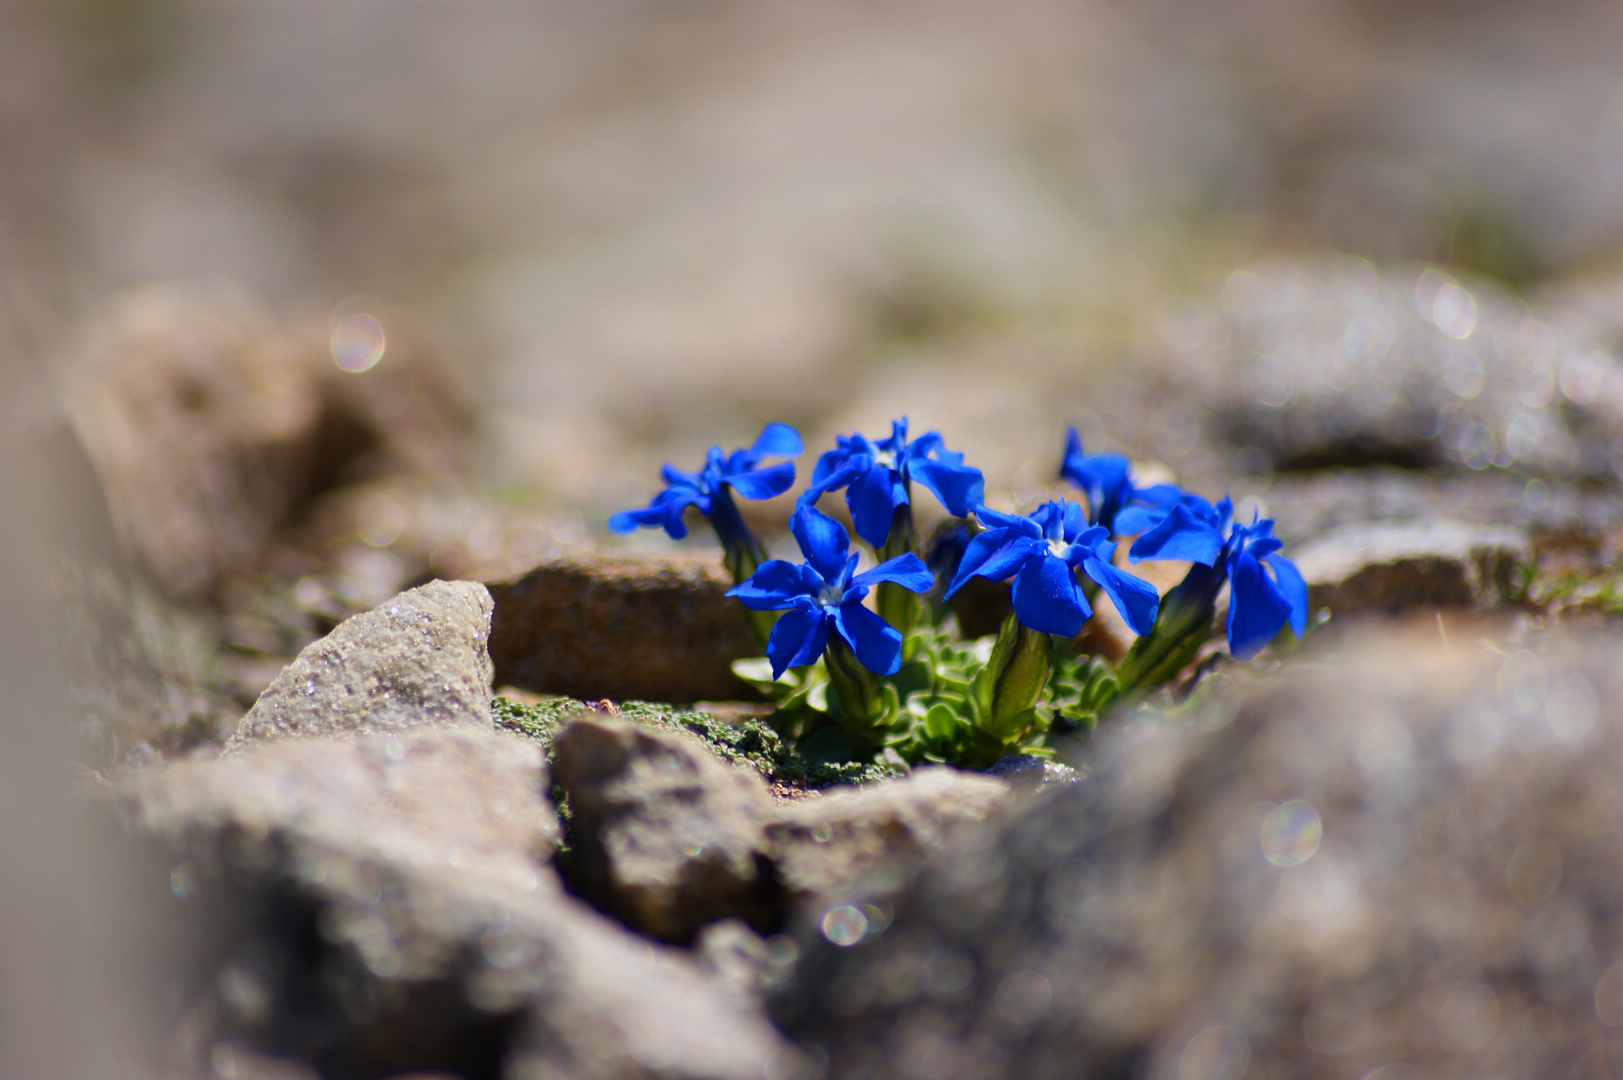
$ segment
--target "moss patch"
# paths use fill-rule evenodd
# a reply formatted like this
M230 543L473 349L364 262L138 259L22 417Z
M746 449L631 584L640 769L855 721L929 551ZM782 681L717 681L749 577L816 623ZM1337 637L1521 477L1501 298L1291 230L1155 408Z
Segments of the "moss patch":
M699 737L717 756L729 763L752 766L770 782L805 788L821 788L839 784L859 784L899 777L899 770L880 764L814 762L787 745L775 730L759 720L747 717L732 723L706 712L649 702L634 701L617 704L616 718L647 727L687 733ZM583 712L603 716L606 710L572 698L555 698L527 705L498 696L492 703L497 728L540 741L550 756L552 739L569 719Z

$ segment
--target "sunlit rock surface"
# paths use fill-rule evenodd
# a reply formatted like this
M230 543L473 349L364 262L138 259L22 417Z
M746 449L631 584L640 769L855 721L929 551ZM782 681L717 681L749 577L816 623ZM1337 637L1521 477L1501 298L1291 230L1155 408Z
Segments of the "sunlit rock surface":
M571 850L565 871L573 889L630 926L661 940L689 942L704 923L733 915L769 931L780 919L777 884L764 855L762 820L769 805L766 787L758 773L721 762L696 738L648 730L625 723L576 718L558 734L552 746L557 777L569 797Z
M490 630L491 598L479 583L435 581L397 596L372 611L352 617L323 638L309 645L269 686L239 724L225 751L232 754L256 743L296 737L359 734L445 725L492 729L491 660L486 646Z
M1611 477L1613 443L1623 432L1623 369L1608 337L1590 322L1533 308L1484 280L1454 277L1434 268L1396 264L1377 267L1359 258L1324 257L1264 264L1230 274L1218 293L1162 314L1170 364L1182 374L1182 389L1205 403L1207 436L1230 445L1238 471L1297 470L1363 464L1442 465L1474 470L1503 465L1544 477Z
M1334 617L1374 612L1397 613L1415 607L1496 607L1514 602L1526 585L1525 571L1531 567L1534 549L1526 532L1512 528L1468 525L1451 521L1435 520L1357 525L1337 529L1292 551L1292 558L1308 585L1311 610L1328 609Z
M788 1033L828 1060L830 1077L1118 1077L1608 1076L1623 1015L1623 927L1617 918L1623 859L1614 834L1623 813L1623 699L1615 635L1549 636L1501 651L1459 641L1450 649L1430 626L1348 639L1337 653L1174 715L1138 714L1103 732L1085 761L1090 778L1028 803L1013 820L933 861L874 930L833 909L802 929L806 953L775 1011Z

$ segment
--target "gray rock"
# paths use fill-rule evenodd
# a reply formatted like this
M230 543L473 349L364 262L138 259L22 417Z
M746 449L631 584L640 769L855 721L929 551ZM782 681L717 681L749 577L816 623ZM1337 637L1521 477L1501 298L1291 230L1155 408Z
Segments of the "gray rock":
M1076 770L1060 762L1027 754L1017 754L1003 758L986 771L987 775L994 776L1007 782L1018 791L1035 793L1048 790L1055 786L1075 782L1079 779Z
M448 725L492 729L491 661L485 645L490 631L491 601L485 587L477 583L436 581L406 592L369 612L348 619L329 634L308 646L275 680L243 718L225 750L229 755L256 743L298 736L342 735Z
M1332 664L1299 667L1251 686L1239 701L1178 716L1146 712L1102 729L1089 751L1090 778L1027 803L1009 823L973 836L936 860L894 901L894 921L862 935L840 919L802 926L796 976L776 1000L775 1015L791 1037L828 1056L830 1077L1319 1076L1607 1076L1615 1030L1623 1027L1623 924L1616 916L1623 855L1614 838L1623 807L1623 685L1615 670L1620 638L1553 636L1497 655L1476 647L1445 649L1424 626L1349 639Z
M1334 616L1374 612L1397 613L1413 607L1497 606L1515 598L1518 568L1532 562L1532 544L1524 530L1433 520L1412 522L1351 525L1333 531L1292 553L1292 558L1308 583L1311 610L1328 608Z
M373 735L349 741L306 739L258 747L234 757L146 771L120 784L113 795L150 867L148 889L169 898L175 922L162 991L182 1003L184 1040L202 1060L221 1041L312 1065L322 1076L387 1076L407 1072L528 1080L562 1076L752 1078L793 1074L796 1059L766 1025L688 959L633 939L563 891L547 861L558 835L546 794L547 772L539 747L515 736L454 729Z
M803 904L856 892L877 895L898 887L913 865L926 855L941 853L959 830L983 821L1011 800L1011 785L1001 780L944 767L925 767L898 781L812 795L778 806L765 826L767 839L782 885L792 899Z
M1161 367L1175 374L1180 399L1196 404L1208 436L1240 451L1234 463L1246 472L1269 468L1282 471L1380 463L1414 466L1448 465L1473 469L1504 465L1545 476L1612 477L1612 445L1623 432L1623 367L1605 334L1583 319L1535 310L1486 281L1454 278L1423 266L1373 267L1357 258L1273 262L1231 275L1220 294L1181 310Z
M775 882L763 851L762 820L769 804L765 784L755 771L723 764L697 739L616 722L577 718L560 731L552 746L557 779L568 794L571 852L565 871L574 889L630 926L667 942L689 942L705 923L730 916L741 918L760 928L770 928L778 919Z
M1422 472L1385 467L1372 467L1277 476L1263 496L1262 516L1276 520L1275 532L1288 544L1287 555L1302 545L1343 526L1381 522L1452 521L1467 525L1518 529L1533 535L1597 536L1623 525L1623 503L1609 489L1532 479L1503 470L1464 473Z
M517 581L490 585L496 605L490 645L498 684L584 699L646 700L678 703L748 698L753 691L732 673L731 661L760 654L739 603L724 596L731 584L714 556L683 556L663 558L608 556L563 560L538 567Z

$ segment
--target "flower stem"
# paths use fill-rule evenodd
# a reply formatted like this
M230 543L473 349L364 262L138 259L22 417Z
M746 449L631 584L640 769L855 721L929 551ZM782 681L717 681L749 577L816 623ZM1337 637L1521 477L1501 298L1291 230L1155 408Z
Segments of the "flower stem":
M881 617L904 637L904 659L912 659L917 645L910 632L917 623L921 606L925 601L921 596L895 583L885 582L876 586L876 608ZM895 508L889 532L885 542L877 554L880 563L905 554L917 554L917 535L910 501Z
M1156 623L1150 633L1138 639L1117 667L1115 673L1122 696L1144 689L1151 689L1169 682L1192 660L1209 637L1217 598L1225 579L1221 570L1196 563L1180 583L1163 597Z
M735 586L747 581L765 560L766 553L760 542L748 529L734 501L729 486L723 485L714 497L709 520L723 546L723 562ZM745 611L753 635L762 649L766 646L772 629L781 613L774 611Z
M884 693L879 678L865 668L847 643L836 634L831 633L825 659L831 687L838 706L838 717L843 728L860 742L877 743L881 741L883 728L888 719Z
M1006 617L985 668L977 678L975 691L979 708L981 730L1004 744L1011 744L1024 735L1034 720L1033 710L1047 685L1051 673L1053 645L1051 636L1025 627L1012 610Z

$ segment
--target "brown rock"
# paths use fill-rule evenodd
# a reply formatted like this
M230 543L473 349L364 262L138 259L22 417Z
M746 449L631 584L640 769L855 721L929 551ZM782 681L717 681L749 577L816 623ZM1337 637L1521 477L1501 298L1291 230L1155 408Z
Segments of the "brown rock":
M255 743L302 736L345 735L453 724L487 730L493 728L490 660L486 647L492 607L488 591L479 583L435 581L400 595L369 612L351 617L323 638L306 647L271 684L244 717L226 747L226 754L240 751Z
M343 482L394 472L449 479L466 467L465 412L443 373L407 345L396 343L376 367L360 373L337 368L323 334L287 332L242 292L154 286L119 297L84 332L63 378L64 409L102 488L119 544L171 600L212 600L227 578L257 566L275 529L313 494Z
M868 894L892 891L921 857L942 852L958 829L983 821L1012 798L1011 785L1001 780L944 767L918 768L906 779L859 788L835 789L823 795L813 795L776 807L765 830L783 887L799 902L838 896L859 889Z
M273 529L305 494L314 459L321 404L301 359L290 352L267 317L242 295L148 289L123 296L88 331L65 377L65 404L70 421L101 483L119 541L171 598L197 599L209 595L228 572L253 563Z
M490 647L498 684L584 699L651 700L677 703L750 697L750 689L731 673L731 661L759 653L740 604L724 595L731 586L717 559L692 556L650 558L599 556L545 564L513 582L489 585L495 604Z
M761 829L769 799L759 774L721 762L697 739L616 723L577 717L561 731L552 745L557 779L569 795L571 853L566 873L577 891L630 926L668 942L689 942L705 923L728 917L740 917L763 929L777 922L776 889L764 855Z
M1496 606L1514 598L1517 568L1533 559L1529 536L1520 529L1467 525L1446 520L1361 524L1336 529L1291 554L1308 584L1311 610L1328 607L1334 616L1379 612L1391 614L1415 607Z

